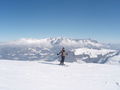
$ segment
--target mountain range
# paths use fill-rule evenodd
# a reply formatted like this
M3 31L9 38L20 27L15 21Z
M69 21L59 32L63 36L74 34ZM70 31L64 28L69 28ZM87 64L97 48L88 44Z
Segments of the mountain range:
M87 63L98 63L102 64L106 63L115 64L120 64L120 53L119 49L114 48L110 45L109 44L101 43L95 40L87 39L74 39L68 38L56 37L58 38L53 38L35 39L28 39L24 38L19 40L7 42L1 42L0 45L0 59L15 60L42 60L51 61L60 60L60 56L57 56L57 55L63 46L66 50L67 53L68 51L68 56L66 56L66 61L69 62Z

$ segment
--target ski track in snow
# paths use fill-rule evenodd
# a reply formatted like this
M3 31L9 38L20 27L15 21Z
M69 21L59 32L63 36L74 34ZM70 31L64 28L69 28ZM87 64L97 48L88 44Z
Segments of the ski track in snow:
M67 67L58 65L60 63L56 61L54 62L36 61L20 61L4 60L0 60L0 90L120 90L120 67L119 65L115 65L97 64L86 64L70 63L66 63Z

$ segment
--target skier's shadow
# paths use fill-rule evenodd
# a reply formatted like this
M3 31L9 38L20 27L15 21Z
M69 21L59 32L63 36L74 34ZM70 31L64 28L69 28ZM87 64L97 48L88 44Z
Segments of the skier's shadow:
M57 64L49 62L37 62L39 63L52 65L60 65L58 64Z

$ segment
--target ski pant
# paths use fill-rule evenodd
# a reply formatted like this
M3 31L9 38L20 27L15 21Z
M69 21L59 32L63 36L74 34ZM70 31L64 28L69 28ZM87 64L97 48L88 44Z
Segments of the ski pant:
M61 60L60 63L63 64L64 64L65 56L61 56Z

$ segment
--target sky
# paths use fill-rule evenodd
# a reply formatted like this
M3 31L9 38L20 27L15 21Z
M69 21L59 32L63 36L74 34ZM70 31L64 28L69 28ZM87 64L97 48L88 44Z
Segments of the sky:
M85 39L89 38L103 42L120 43L120 0L0 0L0 42L4 42L24 38L33 38L40 39L38 38L58 37L64 37L81 39Z

